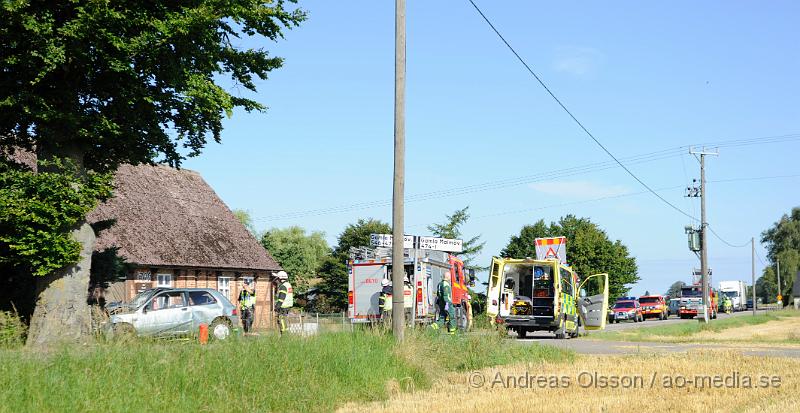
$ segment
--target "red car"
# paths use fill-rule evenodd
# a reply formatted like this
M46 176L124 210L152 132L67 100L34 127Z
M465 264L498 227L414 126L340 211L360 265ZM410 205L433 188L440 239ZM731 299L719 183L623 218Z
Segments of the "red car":
M639 297L639 302L642 308L642 314L644 319L651 318L655 318L661 320L666 320L669 315L669 308L663 296L657 295L651 295L649 296L645 296Z
M621 321L628 321L639 322L644 321L641 306L638 300L634 297L623 297L618 299L613 309L613 315L614 313L613 321L617 323Z

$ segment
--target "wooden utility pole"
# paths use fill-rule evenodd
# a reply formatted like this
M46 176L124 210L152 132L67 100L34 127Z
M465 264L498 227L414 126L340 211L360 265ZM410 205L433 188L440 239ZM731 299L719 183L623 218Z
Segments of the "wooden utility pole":
M703 306L704 312L702 320L707 323L709 319L711 311L711 303L709 297L710 290L709 285L707 247L707 241L708 237L705 202L706 198L705 159L705 155L719 155L715 152L698 151L690 150L690 154L700 155L701 177L700 197L701 199L701 228L700 232L701 250L701 277L703 300Z
M392 327L394 335L397 341L403 341L404 337L405 316L404 301L404 169L405 147L405 65L406 53L405 30L405 0L396 0L395 55L394 150L393 196L392 225L393 229L392 258Z
M777 283L778 297L781 297L777 300L778 302L778 308L782 307L782 290L781 286L780 269L780 263L778 259L776 257L776 267Z
M751 259L752 273L751 271L752 279L752 292L753 314L755 317L756 313L756 288L755 265L755 251L754 236L751 240Z

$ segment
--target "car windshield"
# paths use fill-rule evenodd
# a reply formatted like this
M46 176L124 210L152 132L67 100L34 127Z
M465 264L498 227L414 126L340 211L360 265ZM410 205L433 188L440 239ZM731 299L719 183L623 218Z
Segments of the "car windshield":
M703 296L699 288L685 288L681 290L681 293L683 297L699 297Z
M625 301L627 302L620 302L616 303L615 308L634 308L634 303L629 301Z
M739 296L738 292L734 291L727 291L722 294L730 298L734 298Z
M143 291L138 294L131 300L130 305L135 308L141 307L155 292L155 290L149 289L144 291Z
M658 303L658 298L656 297L643 297L639 299L641 305L642 304Z

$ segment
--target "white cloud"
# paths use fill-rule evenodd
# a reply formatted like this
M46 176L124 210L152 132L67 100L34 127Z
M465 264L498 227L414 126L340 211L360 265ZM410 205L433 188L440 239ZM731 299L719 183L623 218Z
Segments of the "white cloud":
M556 56L552 67L557 71L567 73L575 76L582 77L593 74L606 58L598 49L582 47L561 47L556 50Z
M533 183L528 186L538 192L547 194L560 196L565 198L582 199L591 199L618 196L629 193L628 188L620 185L607 185L586 181L553 181L549 182Z

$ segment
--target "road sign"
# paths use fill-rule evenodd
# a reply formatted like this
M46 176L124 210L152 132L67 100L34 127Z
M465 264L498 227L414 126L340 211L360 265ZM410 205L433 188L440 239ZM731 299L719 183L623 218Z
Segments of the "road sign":
M370 234L370 244L375 247L384 247L391 248L393 244L393 238L391 234ZM404 235L403 248L414 248L414 235Z
M416 248L427 250L434 250L448 252L461 252L463 249L463 241L459 239L452 239L410 235L405 235L403 248L407 249ZM392 246L392 234L370 234L370 244L375 247L386 247L388 248Z
M459 239L452 239L420 236L422 237L418 237L418 248L421 249L442 251L449 252L461 252L463 249L463 241Z
M566 237L539 238L535 239L536 258L540 260L547 259L558 259L561 264L566 264Z

